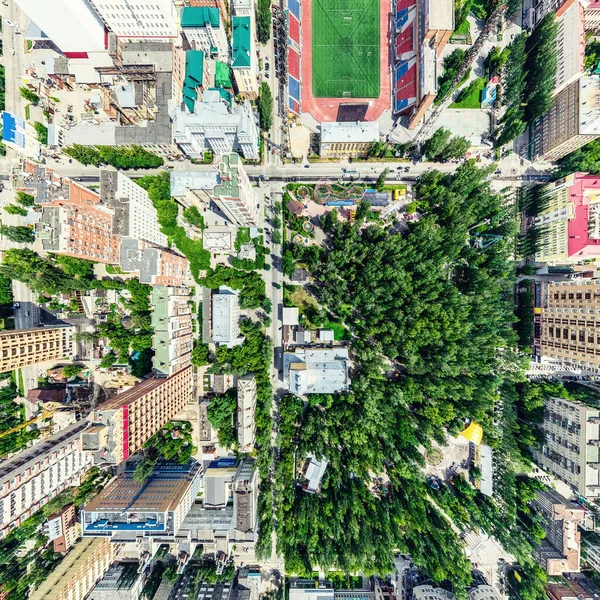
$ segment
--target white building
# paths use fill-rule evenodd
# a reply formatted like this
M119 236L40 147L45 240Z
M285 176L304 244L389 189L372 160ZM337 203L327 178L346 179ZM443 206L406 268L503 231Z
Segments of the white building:
M64 54L99 51L105 50L105 29L101 21L91 8L87 0L52 0L51 9L48 0L15 0L17 5L44 33Z
M232 20L232 61L231 66L239 94L246 98L255 99L258 95L258 67L254 34L253 18L250 16L239 16L235 15Z
M365 157L371 144L380 140L379 121L373 122L334 122L321 124L321 132L320 155L324 158L334 158Z
M413 587L413 600L454 600L454 594L441 588L430 585L421 585Z
M239 324L240 314L238 294L229 288L222 286L218 292L213 292L212 297L212 339L214 343L223 344L229 347L240 344L244 340L240 336Z
M319 460L312 454L307 455L307 461L305 465L303 476L305 480L302 487L306 492L313 493L319 491L328 463L327 459L323 457Z
M255 12L254 0L233 0L232 4L233 6L233 14L236 16L246 16L254 18Z
M111 32L115 33L118 37L128 39L149 39L169 41L177 36L178 26L178 15L173 0L136 0L131 2L127 0L88 0Z
M584 8L579 1L576 1L557 17L558 30L556 42L557 46L558 61L554 94L557 93L582 76L584 72L585 39L584 22Z
M197 159L202 159L205 152L209 151L215 154L221 154L233 152L240 152L246 159L255 160L259 159L259 131L251 105L249 101L237 107L234 112L230 112L228 105L221 97L218 91L205 91L202 100L195 103L193 113L189 113L186 109L179 106L172 111L173 131L174 141L187 157Z
M167 237L161 232L156 209L150 199L147 191L121 172L110 170L101 170L100 175L100 186L101 198L104 203L115 211L113 223L113 233L122 237L134 238L138 240L144 240L164 247L168 245Z
M238 435L238 439L239 451L247 453L253 451L255 440L255 413L257 398L257 383L254 375L247 375L238 379L237 395L238 403L237 407Z
M228 46L226 29L221 20L219 8L214 7L202 6L200 7L184 7L181 14L181 27L184 35L193 49L203 51L207 57L217 59L228 63Z
M491 585L479 585L469 589L468 594L469 600L501 600L501 597L497 590Z
M348 365L349 359L348 350L344 348L325 349L315 349L303 348L291 353L284 353L284 380L291 392L297 394L302 395L314 393L333 394L348 391L350 384L348 373Z

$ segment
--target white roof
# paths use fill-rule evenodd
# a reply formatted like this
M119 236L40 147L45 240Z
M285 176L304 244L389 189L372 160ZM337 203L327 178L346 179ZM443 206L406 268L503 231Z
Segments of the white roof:
M284 353L284 375L291 391L298 394L323 393L337 393L349 390L350 381L348 375L348 350L344 348L324 349L298 349L293 353Z
M343 142L353 143L368 142L379 141L379 121L373 122L340 122L322 123L321 128L321 144L332 143L345 143Z
M63 129L64 145L80 144L85 145L116 145L116 122L108 121L97 125L77 125L69 129Z
M213 190L216 185L220 183L220 178L218 170L196 171L179 171L173 170L170 174L170 181L171 195L175 197L185 196L188 190Z
M452 31L454 28L454 0L428 0L428 5L429 29L442 30L447 30Z
M334 341L334 331L330 329L320 329L319 332L319 339L322 341Z
M328 462L326 458L319 460L313 455L307 456L310 460L304 475L308 481L307 486L308 490L312 491L316 491L320 484L326 469Z
M299 311L298 307L284 307L282 316L283 324L286 325L293 326L298 325L299 321Z
M582 77L579 81L579 104L580 134L595 135L600 135L600 77L597 75Z
M213 293L212 302L213 341L217 343L229 343L233 341L233 328L234 308L238 301L237 295L231 290L225 288L221 288L218 293Z
M480 490L484 495L491 496L493 495L493 463L492 459L493 453L492 448L484 444L480 445L480 465L481 473Z
M115 92L119 103L122 108L135 108L136 106L134 88L134 86L130 84L131 85L120 85L116 87Z

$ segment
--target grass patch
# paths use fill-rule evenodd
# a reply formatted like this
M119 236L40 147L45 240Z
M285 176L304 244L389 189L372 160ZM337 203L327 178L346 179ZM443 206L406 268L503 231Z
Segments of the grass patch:
M485 78L478 78L473 80L466 89L461 91L456 102L451 103L450 108L467 109L479 109L481 106L481 100L482 92L486 84Z
M107 265L105 266L107 273L115 275L126 275L130 273L124 271L118 266L111 265Z
M25 108L25 114L26 120L29 120L30 118L30 105L26 105Z
M315 298L309 294L302 286L296 286L284 284L284 306L292 307L295 306L299 308L301 312L304 312L306 307L314 309L318 309L318 304Z
M469 20L465 19L454 32L452 36L450 36L454 39L459 38L468 38L470 34L470 25Z

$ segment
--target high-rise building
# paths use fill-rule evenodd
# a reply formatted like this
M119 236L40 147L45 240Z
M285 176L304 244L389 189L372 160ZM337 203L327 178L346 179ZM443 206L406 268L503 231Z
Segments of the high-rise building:
M579 0L567 1L555 14L558 27L556 40L558 61L555 85L555 94L581 77L584 73L585 38L584 23L584 7Z
M238 378L237 395L238 444L240 452L248 453L252 451L254 447L256 426L255 421L255 413L257 398L257 385L256 378L251 374Z
M23 11L67 57L79 58L83 54L93 51L100 51L106 49L106 38L104 25L86 0L52 0L52 10L48 10L49 6L47 0L15 0L17 4Z
M597 535L593 535L583 541L581 546L582 556L587 564L593 568L596 572L600 573L600 546Z
M100 170L100 195L104 203L114 210L114 218L113 233L123 238L132 238L152 243L166 248L168 244L167 238L161 231L156 209L150 199L147 191L121 172L109 170Z
M88 0L91 5L110 31L114 33L117 37L126 39L159 40L169 41L177 36L177 11L173 0L136 0L135 3L127 0Z
M225 25L221 22L220 9L214 6L186 7L182 8L181 19L181 27L184 35L192 48L203 52L208 56L223 61L228 61L228 50L227 33Z
M554 490L536 491L536 498L531 502L532 506L542 519L541 525L547 535L535 550L537 561L547 574L553 576L559 576L567 572L580 572L580 534L578 526L585 518L585 510L579 505L566 499Z
M257 200L255 192L238 154L233 153L222 156L218 166L221 182L213 189L214 201L232 223L242 226L248 226L257 223Z
M96 464L102 463L119 464L140 450L145 442L156 433L183 408L193 399L193 371L190 365L167 378L148 379L98 406L87 418L94 424L82 434L84 450L91 451Z
M565 370L600 373L600 280L579 278L569 281L536 283L535 288L534 327L534 341L533 354L539 362L554 364Z
M68 504L59 511L48 516L46 525L48 533L47 533L49 540L53 542L53 548L55 553L66 553L75 543L78 536L78 530L76 518L75 508L73 504Z
M144 482L134 481L135 463L127 466L126 470L106 487L81 510L82 536L87 537L99 537L108 536L113 542L134 542L139 538L151 538L157 540L176 536L199 491L202 477L202 467L194 459L185 464L169 461L159 461L152 472Z
M600 80L598 75L589 75L583 77L567 86L556 95L550 109L539 119L535 123L533 130L533 141L530 153L534 159L540 157L549 161L555 161L561 158L600 136Z
M18 526L50 500L66 488L79 485L83 475L91 466L91 459L82 451L81 434L87 423L80 420L58 433L4 461L0 466L0 536L4 537L12 529Z
M600 0L590 0L586 8L585 6L584 17L585 21L584 22L586 32L596 32L600 27Z
M0 332L0 372L5 372L32 365L53 360L72 358L74 350L73 337L76 328L70 326L58 326L54 327L41 327L17 330L9 330Z
M596 498L600 496L600 463L599 459L600 443L600 410L576 401L553 397L547 399L542 427L545 437L543 446L534 452L534 459L543 469L569 485L580 495L587 498Z
M192 317L190 305L190 292L188 288L178 287L154 286L151 294L152 310L152 327L154 331L153 342L154 355L153 360L154 371L169 376L190 365L193 344L192 329Z
M30 596L30 600L82 600L86 597L97 581L101 579L110 567L115 555L115 546L106 538L82 539L75 546L55 568L48 577Z
M144 576L139 572L140 566L138 561L132 562L120 562L112 564L104 576L94 587L89 597L89 600L140 600L144 582Z

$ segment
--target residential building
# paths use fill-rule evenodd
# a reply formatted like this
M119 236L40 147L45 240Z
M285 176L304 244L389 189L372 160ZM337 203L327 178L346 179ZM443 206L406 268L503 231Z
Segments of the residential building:
M566 483L580 495L587 498L595 498L600 496L600 470L599 466L600 432L600 410L573 400L553 397L546 400L545 411L542 427L545 438L541 448L533 452L535 462L546 471Z
M100 173L100 194L103 202L114 211L114 220L113 233L123 238L132 238L152 243L166 248L168 244L167 236L161 232L156 209L150 199L147 191L121 172L102 169Z
M143 587L144 579L141 573L139 573L139 564L136 560L135 562L120 562L112 564L104 576L94 587L89 597L89 600L139 600Z
M259 567L246 567L248 566L239 568L238 575L237 600L258 600L260 594L261 584L261 573Z
M600 136L600 78L596 75L587 75L567 86L556 95L549 111L535 122L533 130L533 141L530 152L533 158L542 158L548 161L555 161L563 157Z
M105 49L105 28L101 21L86 0L53 0L53 10L48 10L48 4L46 0L15 0L17 5L58 48L68 57L92 51L100 51Z
M120 268L127 273L137 274L140 282L145 284L178 287L191 278L189 262L186 257L172 250L135 238L122 238L120 246Z
M584 21L585 31L595 33L600 27L600 0L590 0L588 5L584 9Z
M233 0L232 4L233 8L234 15L239 16L244 16L253 18L256 10L254 0Z
M151 318L152 322L154 355L153 360L153 370L158 373L169 376L189 366L191 361L193 343L192 330L192 322L190 290L186 287L176 287L154 286L151 295L151 300L153 309Z
M212 331L212 342L225 345L229 347L240 344L244 338L240 338L239 322L240 318L239 299L237 293L229 288L222 286L217 292L213 292L212 297L212 309L211 313Z
M40 159L41 155L42 147L37 137L37 133L31 124L8 112L4 111L2 114L2 141L7 147L12 149L26 157L34 159Z
M222 98L218 91L204 91L201 101L195 102L193 112L189 112L186 108L176 107L172 110L173 132L174 141L184 154L190 158L197 159L203 159L205 151L218 155L234 152L240 152L247 160L259 160L259 129L249 100L238 106L234 112L230 112L230 107Z
M241 226L248 226L257 224L257 210L258 206L256 194L238 154L232 153L222 155L218 166L220 177L220 183L213 189L213 200L230 221L234 224Z
M208 56L223 61L228 61L228 47L226 27L221 21L220 10L215 6L209 6L195 7L187 6L182 9L181 18L181 29L188 42L193 49L202 51Z
M74 350L73 337L75 330L74 326L56 326L54 327L40 327L28 329L6 330L0 332L0 372L6 372L40 363L73 357Z
M238 92L243 97L249 99L256 99L258 95L258 68L252 22L251 16L237 16L233 16L232 23L233 32L232 37L232 61L231 66Z
M256 427L255 420L255 413L257 398L257 384L255 376L250 374L242 377L238 378L237 391L237 428L239 452L250 453L254 448Z
M91 5L110 31L114 33L117 37L131 40L142 39L160 40L169 41L177 36L178 17L176 8L173 0L136 0L135 4L126 0L88 0Z
M439 587L434 587L429 584L413 587L413 591L412 600L453 600L455 596L453 593Z
M380 142L379 122L341 122L321 123L320 157L324 158L365 158L369 148L374 142Z
M40 584L30 596L30 600L84 600L96 582L104 576L115 556L115 547L105 538L99 539L82 539L76 545L55 568L44 582Z
M92 452L95 464L119 464L138 452L146 441L151 437L193 399L193 368L189 366L168 377L149 379L141 382L130 389L101 404L87 418L94 425L83 433L83 449Z
M563 578L561 583L549 583L545 589L547 596L550 600L593 600L597 594L592 595L588 589L584 589L576 580Z
M469 600L500 600L502 598L497 590L493 586L489 585L479 585L472 587L468 590L468 594Z
M201 464L192 459L186 464L160 460L144 483L135 481L134 474L136 463L128 463L125 471L110 483L93 499L85 505L81 512L82 536L87 537L108 537L114 542L134 542L139 538L150 538L158 540L175 536L199 493L202 476Z
M535 226L541 229L542 233L538 251L535 257L536 262L553 266L571 264L594 258L600 257L600 176L587 175L582 173L574 173L544 187L542 191L546 206L535 219Z
M284 353L284 381L289 390L293 393L303 395L314 393L333 394L348 391L350 384L348 373L349 356L347 348L321 349L298 348L292 353Z
M227 581L228 582L216 583L208 583L202 582L198 589L196 599L199 600L229 600L232 596L233 586L233 582Z
M0 464L0 536L5 537L9 531L18 526L59 493L68 487L79 485L82 476L91 466L91 459L83 452L80 437L87 424L82 420L56 434L31 447L25 449Z
M583 540L581 548L582 552L582 556L587 564L592 567L595 571L600 573L600 544L597 535L593 535Z
M59 511L48 516L47 521L48 539L53 542L53 548L55 553L66 553L75 543L78 536L78 530L76 518L75 508L73 504L68 504Z
M63 200L57 199L43 206L40 221L36 224L37 237L42 240L42 246L45 251L110 264L119 264L119 239L113 232L113 215L112 211L102 206L84 206L76 204L70 200Z
M559 576L566 572L580 572L580 534L578 526L585 518L585 510L579 505L566 499L555 491L549 489L545 491L536 491L536 497L531 503L536 512L543 518L541 525L547 534L535 551L537 561L547 574L553 576Z
M328 460L325 458L317 459L315 455L309 453L305 460L302 472L302 479L300 479L299 484L306 492L313 493L320 492L322 480L328 464Z
M561 91L566 87L580 78L584 73L585 40L584 9L582 2L575 0L567 0L555 14L558 27L556 42L558 60L555 87L555 94Z

